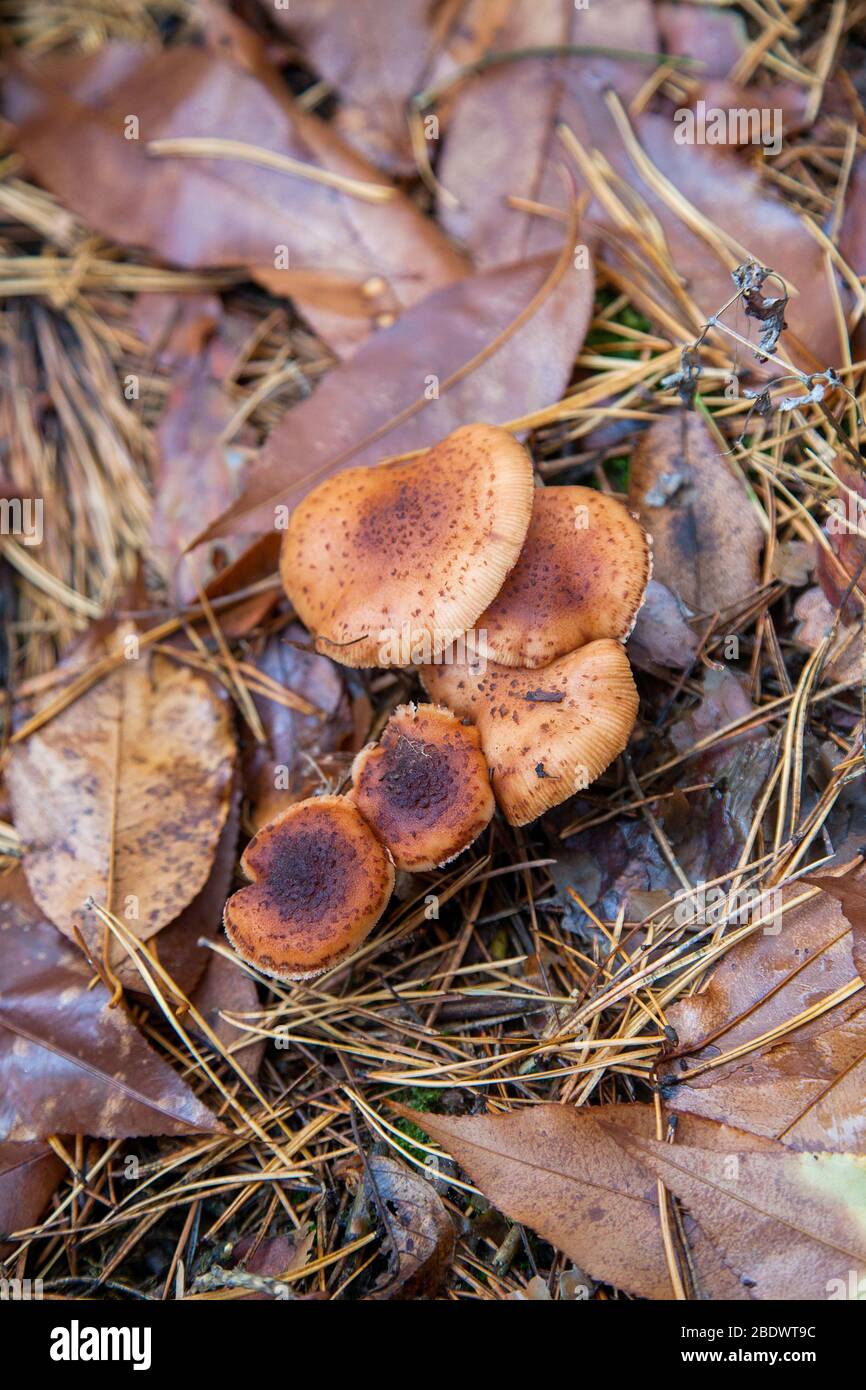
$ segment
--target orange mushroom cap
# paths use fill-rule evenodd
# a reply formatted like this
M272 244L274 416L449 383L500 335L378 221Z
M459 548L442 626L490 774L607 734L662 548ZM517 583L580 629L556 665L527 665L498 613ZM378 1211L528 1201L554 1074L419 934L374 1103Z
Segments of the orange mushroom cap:
M303 622L316 637L316 649L351 667L397 666L432 660L472 626L500 589L524 542L532 510L532 464L525 450L505 429L478 424L460 428L415 461L344 471L325 481L305 498L292 514L282 547L281 574L285 589Z
M542 670L527 670L491 663L474 667L450 665L426 666L420 675L428 692L460 715L470 718L478 729L497 800L511 825L524 825L589 785L625 747L637 714L639 700L623 645L610 639L600 639L560 658Z
M520 557L496 598L478 620L479 648L495 661L510 666L539 668L588 642L605 637L623 640L629 635L644 597L651 571L651 553L647 533L620 502L596 490L578 486L554 486L535 490L531 524Z
M378 743L361 751L353 764L353 789L350 794L361 813L390 852L397 867L414 873L432 869L453 859L473 842L493 817L495 803L477 729L461 723L450 711L428 704L399 706L392 714Z
M333 967L357 950L385 909L394 886L395 870L389 854L354 806L343 797L325 796L297 803L262 827L249 843L240 863L252 883L235 893L225 905L224 923L229 942L243 959L265 974L286 980L311 978Z

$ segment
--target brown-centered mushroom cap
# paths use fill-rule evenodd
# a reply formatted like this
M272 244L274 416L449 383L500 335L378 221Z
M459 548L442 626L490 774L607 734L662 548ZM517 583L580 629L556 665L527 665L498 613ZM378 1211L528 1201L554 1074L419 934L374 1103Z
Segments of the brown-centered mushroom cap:
M510 824L524 825L590 784L626 746L638 710L638 697L627 657L621 643L603 638L568 654L540 670L525 670L492 663L476 667L444 665L426 667L420 675L430 695L460 715L471 719L478 729L496 797Z
M262 972L280 979L303 979L319 975L356 951L385 909L394 886L394 867L389 854L354 806L343 797L325 796L297 803L260 829L249 843L240 864L253 883L235 893L225 906L224 923L229 941L242 958Z
M392 714L377 744L363 750L354 761L352 798L365 819L390 851L397 867L414 873L443 865L469 846L492 819L495 803L477 729L461 723L450 711L428 704L399 706Z
M619 501L593 489L577 486L552 486L535 491L532 520L519 560L490 606L477 621L478 632L487 636L478 646L492 659L505 665L538 668L593 640L605 637L623 640L629 635L644 597L651 570L650 546L646 532Z
M404 665L438 659L437 654L470 629L500 589L525 540L532 510L532 465L527 453L508 431L478 424L460 428L415 461L344 471L325 481L305 498L292 514L282 548L281 573L285 589L303 622L316 637L316 649L347 665L359 667Z

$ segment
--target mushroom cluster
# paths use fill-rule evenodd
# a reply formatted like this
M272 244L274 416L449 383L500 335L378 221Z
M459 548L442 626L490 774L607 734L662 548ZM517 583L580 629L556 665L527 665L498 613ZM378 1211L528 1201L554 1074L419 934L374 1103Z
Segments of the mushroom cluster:
M226 934L245 960L282 979L306 978L326 970L355 951L385 909L396 867L417 873L443 864L468 847L493 817L494 797L510 824L523 825L590 785L625 748L637 714L638 697L623 644L633 626L651 574L650 539L623 505L593 489L577 486L534 487L531 458L508 431L480 423L462 428L411 462L345 470L312 491L292 514L281 552L281 575L288 596L322 653L353 667L416 667L433 704L395 709L379 741L356 757L349 794L303 801L258 831L241 861L252 882L226 905Z
M492 819L495 803L477 729L460 722L450 711L423 704L399 706L392 714L378 742L359 752L352 769L352 787L346 795L314 797L296 804L263 826L248 844L240 863L251 883L230 897L223 916L228 940L243 959L263 973L286 980L312 979L356 952L385 909L395 885L395 867L416 873L443 865L467 848Z

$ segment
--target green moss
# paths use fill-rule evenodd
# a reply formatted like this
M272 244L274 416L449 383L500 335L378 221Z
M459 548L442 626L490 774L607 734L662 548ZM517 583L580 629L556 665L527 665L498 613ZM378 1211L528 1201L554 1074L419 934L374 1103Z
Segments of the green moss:
M608 459L604 464L604 472L612 487L619 492L626 492L628 488L629 468L629 455L620 455Z
M419 1112L432 1111L440 1093L434 1088L413 1087L395 1094L394 1099ZM419 1143L425 1144L429 1143L429 1137L423 1129L410 1120L400 1117L395 1120L395 1125L409 1141L415 1156L423 1162L429 1157L426 1152L414 1146Z

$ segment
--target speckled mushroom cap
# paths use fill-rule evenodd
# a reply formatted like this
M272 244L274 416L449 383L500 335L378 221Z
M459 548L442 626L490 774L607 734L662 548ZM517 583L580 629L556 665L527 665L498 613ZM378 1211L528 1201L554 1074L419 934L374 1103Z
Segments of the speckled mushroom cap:
M391 853L397 867L412 872L427 871L448 862L469 846L492 819L495 803L477 729L462 723L450 711L428 704L399 706L392 714L377 744L362 750L353 764L353 789L350 795L362 814Z
M473 626L481 613L498 593L525 540L532 510L532 466L528 454L510 433L497 427L478 424L461 428L413 462L347 470L327 480L307 496L293 512L282 547L281 572L284 587L303 622L316 637L316 649L347 665L359 667L408 665L430 660Z
M430 695L460 715L471 719L478 729L498 803L511 824L524 825L590 784L625 747L638 711L638 697L625 651L619 642L602 638L562 657L541 670L526 670L490 663L474 668L447 664L424 668L420 675Z
M252 883L234 894L225 906L224 923L229 942L243 959L267 975L286 980L307 979L323 973L356 951L385 909L394 886L394 867L389 854L354 806L343 797L324 796L297 803L261 828L249 843L240 864Z
M650 543L645 531L620 502L594 489L577 486L553 486L535 490L531 524L517 564L506 579L503 588L477 622L479 635L487 634L476 648L504 665L537 668L593 640L605 637L623 640L629 635L644 597L651 570Z

